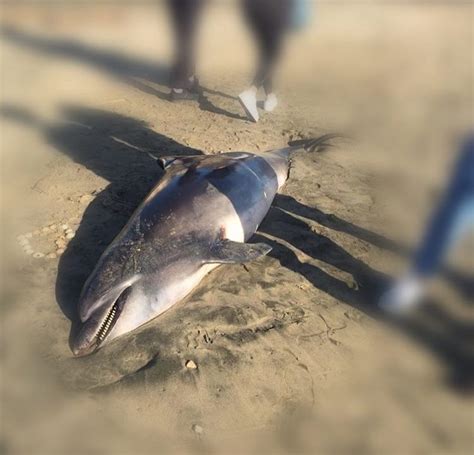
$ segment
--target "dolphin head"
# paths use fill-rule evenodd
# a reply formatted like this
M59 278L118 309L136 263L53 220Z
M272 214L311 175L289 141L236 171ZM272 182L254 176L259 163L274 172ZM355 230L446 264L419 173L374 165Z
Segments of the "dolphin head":
M80 326L72 338L70 344L71 349L75 356L84 356L95 351L105 343L124 333L131 331L147 322L154 317L149 294L156 292L155 288L159 281L155 274L148 273L143 266L143 250L125 245L119 246L106 251L85 283L80 296L78 307Z

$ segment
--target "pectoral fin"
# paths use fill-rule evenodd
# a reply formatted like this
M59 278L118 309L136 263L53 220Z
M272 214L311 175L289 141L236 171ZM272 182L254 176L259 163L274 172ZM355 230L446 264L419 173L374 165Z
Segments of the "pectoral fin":
M226 239L224 240L219 240L211 246L209 257L204 261L207 263L245 263L259 258L267 254L271 251L271 247L264 243L258 243L252 244L236 242Z

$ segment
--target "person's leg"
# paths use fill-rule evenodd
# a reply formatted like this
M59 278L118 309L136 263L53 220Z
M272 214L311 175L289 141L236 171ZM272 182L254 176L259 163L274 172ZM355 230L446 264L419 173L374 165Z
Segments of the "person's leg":
M253 27L255 36L259 46L260 56L259 66L254 79L254 85L258 87L263 86L264 90L268 94L273 92L272 79L273 73L279 57L284 36L288 30L290 21L291 11L293 4L293 0L254 0L252 3L253 7L248 10L251 17L251 23Z
M257 70L252 85L258 87L263 87L266 93L272 92L272 78L273 68L278 54L279 44L279 36L265 26L257 30L255 34L258 38L259 52L259 60Z
M239 94L238 98L248 118L254 122L258 122L259 118L259 114L257 106L257 94L261 84L257 81L255 76L251 86ZM259 0L242 0L241 3L245 19L254 36L258 46L260 46L260 30L257 11L258 12L260 8Z
M278 100L273 90L273 73L280 51L281 42L282 38L282 34L271 34L273 35L268 37L268 43L266 47L265 55L262 59L262 66L261 73L263 77L262 85L266 96L264 103L264 110L267 112L272 112L277 106Z
M195 87L195 63L194 54L197 20L202 6L203 0L168 0L175 32L176 50L175 49L176 58L171 73L171 79L170 83L172 90L172 97L183 99L197 98L196 93L190 93Z
M260 41L261 46L259 65L253 84L255 87L263 87L265 93L264 110L270 112L274 110L278 103L277 97L273 90L273 74L280 50L282 35L271 30L265 32Z
M294 0L280 0L274 12L266 41L265 58L263 59L264 65L262 72L264 75L263 86L266 96L264 104L264 111L271 112L277 107L278 101L277 97L273 89L273 75L281 53L282 44L289 27L293 8L294 8Z
M259 36L260 35L259 41L260 55L258 68L252 84L258 87L263 87L265 94L273 93L273 71L279 54L281 39L281 34L270 28L265 27L260 30Z
M257 98L257 92L260 87L263 87L267 96L265 109L269 111L273 110L276 106L277 102L276 96L273 92L273 86L272 82L274 69L280 53L281 44L288 27L292 3L293 0L244 0L243 4L248 22L254 34L259 50L259 64L251 87L242 93L239 97L247 113L254 121L258 121Z
M415 256L412 267L408 274L397 282L394 287L382 297L379 303L381 307L390 311L399 312L413 307L420 299L424 292L424 283L437 272L447 252L459 237L468 229L474 227L474 138L471 138L465 143L445 196L435 213L429 225L424 238Z
M413 269L416 274L421 277L431 277L436 273L447 251L459 236L470 218L469 213L472 209L472 201L474 197L474 139L466 143L457 164L451 181L444 198L439 208L435 213L421 246L415 257Z

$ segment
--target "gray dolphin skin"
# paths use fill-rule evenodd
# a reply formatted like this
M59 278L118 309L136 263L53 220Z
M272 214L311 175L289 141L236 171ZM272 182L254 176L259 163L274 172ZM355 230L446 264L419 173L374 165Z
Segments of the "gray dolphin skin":
M151 192L136 210L127 224L102 255L83 288L78 307L81 326L69 344L75 356L82 356L94 352L105 343L137 328L163 313L190 293L208 272L223 263L242 263L256 259L268 253L271 248L263 243L250 244L245 243L255 232L267 213L276 194L288 178L291 155L298 150L320 150L333 135L326 135L316 139L301 141L296 145L259 154L239 152L183 157L165 157L157 160L165 171L164 175Z

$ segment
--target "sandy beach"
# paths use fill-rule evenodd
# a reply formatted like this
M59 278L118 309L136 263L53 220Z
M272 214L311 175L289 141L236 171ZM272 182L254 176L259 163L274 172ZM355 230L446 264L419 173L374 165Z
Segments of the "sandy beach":
M249 81L254 67L254 45L233 2L219 2L208 7L200 39L198 68L204 91L199 103L172 103L167 100L166 74L172 53L172 36L163 5L4 5L0 38L2 77L1 103L2 213L2 317L1 406L2 454L290 453L361 454L469 453L473 445L472 382L472 237L458 248L435 286L435 301L402 324L389 322L375 310L376 298L393 277L403 270L447 178L458 141L473 119L472 5L460 2L325 2L316 2L312 25L290 38L278 75L279 107L255 125L246 120L236 97ZM86 358L73 358L67 342L81 287L100 256L163 173L146 152L164 155L234 151L261 151L284 146L290 141L334 131L352 136L322 154L302 154L295 158L289 179L255 237L274 247L269 256L246 265L225 265L210 273L192 294L157 319ZM26 234L33 253L26 255L16 237Z

